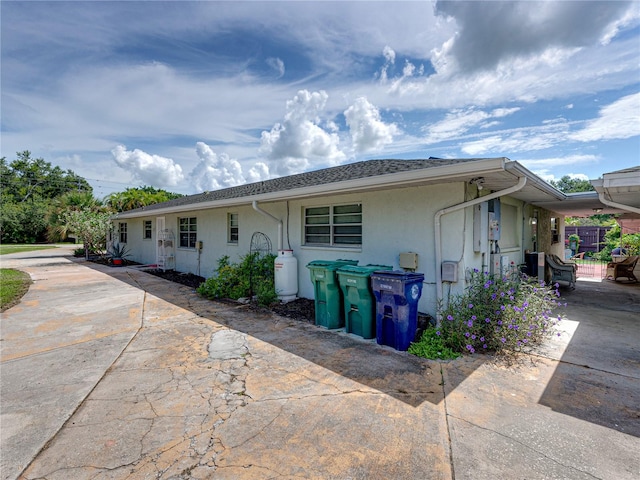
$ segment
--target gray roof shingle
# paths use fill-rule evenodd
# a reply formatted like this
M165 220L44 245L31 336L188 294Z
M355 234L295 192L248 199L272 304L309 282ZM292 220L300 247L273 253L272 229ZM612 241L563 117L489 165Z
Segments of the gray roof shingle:
M414 170L419 170L456 164L478 159L432 159L400 160L387 159L362 161L273 179L187 196L129 211L123 213L129 214L139 212L148 212L160 209L185 206L214 201L248 197L252 196L332 183L348 180L352 180Z

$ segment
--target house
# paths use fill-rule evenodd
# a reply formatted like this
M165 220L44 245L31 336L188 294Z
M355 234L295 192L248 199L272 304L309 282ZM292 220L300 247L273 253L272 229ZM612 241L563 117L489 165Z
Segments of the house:
M114 218L116 240L127 245L132 260L209 277L214 275L218 258L227 255L234 261L248 253L253 233L260 232L270 239L274 252L291 249L297 260L298 297L313 298L314 290L306 264L314 260L353 259L361 265L376 264L390 265L395 269L411 267L426 276L418 309L434 315L438 303L448 295L462 291L465 286L465 272L474 268L494 271L510 269L526 262L525 252L548 252L563 257L564 215L575 205L588 212L596 206L607 213L620 212L619 206L604 205L595 193L581 203L573 201L515 161L504 158L469 159L369 160L180 198L122 213Z

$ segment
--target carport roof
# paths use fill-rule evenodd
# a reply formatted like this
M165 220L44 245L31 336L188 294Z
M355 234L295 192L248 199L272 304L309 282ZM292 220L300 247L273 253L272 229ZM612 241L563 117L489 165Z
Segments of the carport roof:
M556 211L568 216L589 216L595 214L594 209L601 209L600 213L612 213L623 214L623 218L640 218L640 214L633 211L640 209L640 166L637 166L603 174L601 179L590 180L596 191L567 194L565 199L543 202L538 205L551 210ZM604 201L600 198L602 194Z

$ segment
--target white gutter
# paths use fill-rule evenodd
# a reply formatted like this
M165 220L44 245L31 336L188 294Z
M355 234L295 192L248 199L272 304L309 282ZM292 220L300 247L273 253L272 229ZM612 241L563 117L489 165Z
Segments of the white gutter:
M269 217L278 223L278 251L283 250L283 224L282 220L263 210L259 207L256 200L252 201L252 206L254 210L264 215L265 216Z
M474 205L519 191L527 184L527 177L520 176L517 184L511 187L465 202L442 209L435 213L434 218L435 242L435 260L436 282L436 304L440 306L443 299L442 273L441 266L442 261L441 228L441 217L446 214L466 208ZM437 319L438 325L442 321L439 313Z
M631 206L614 202L605 198L604 192L598 194L600 202L608 206L616 208L623 210L640 214L640 208L638 208Z

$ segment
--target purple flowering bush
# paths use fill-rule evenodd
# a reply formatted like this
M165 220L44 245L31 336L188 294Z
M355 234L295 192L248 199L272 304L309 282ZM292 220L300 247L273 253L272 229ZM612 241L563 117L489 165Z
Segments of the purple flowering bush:
M451 298L447 306L439 311L442 320L438 330L444 345L455 351L466 353L491 352L498 355L528 351L553 334L553 328L561 319L561 315L554 315L554 310L560 306L558 285L553 286L540 282L518 277L497 277L474 269L470 276L469 286L464 294Z

